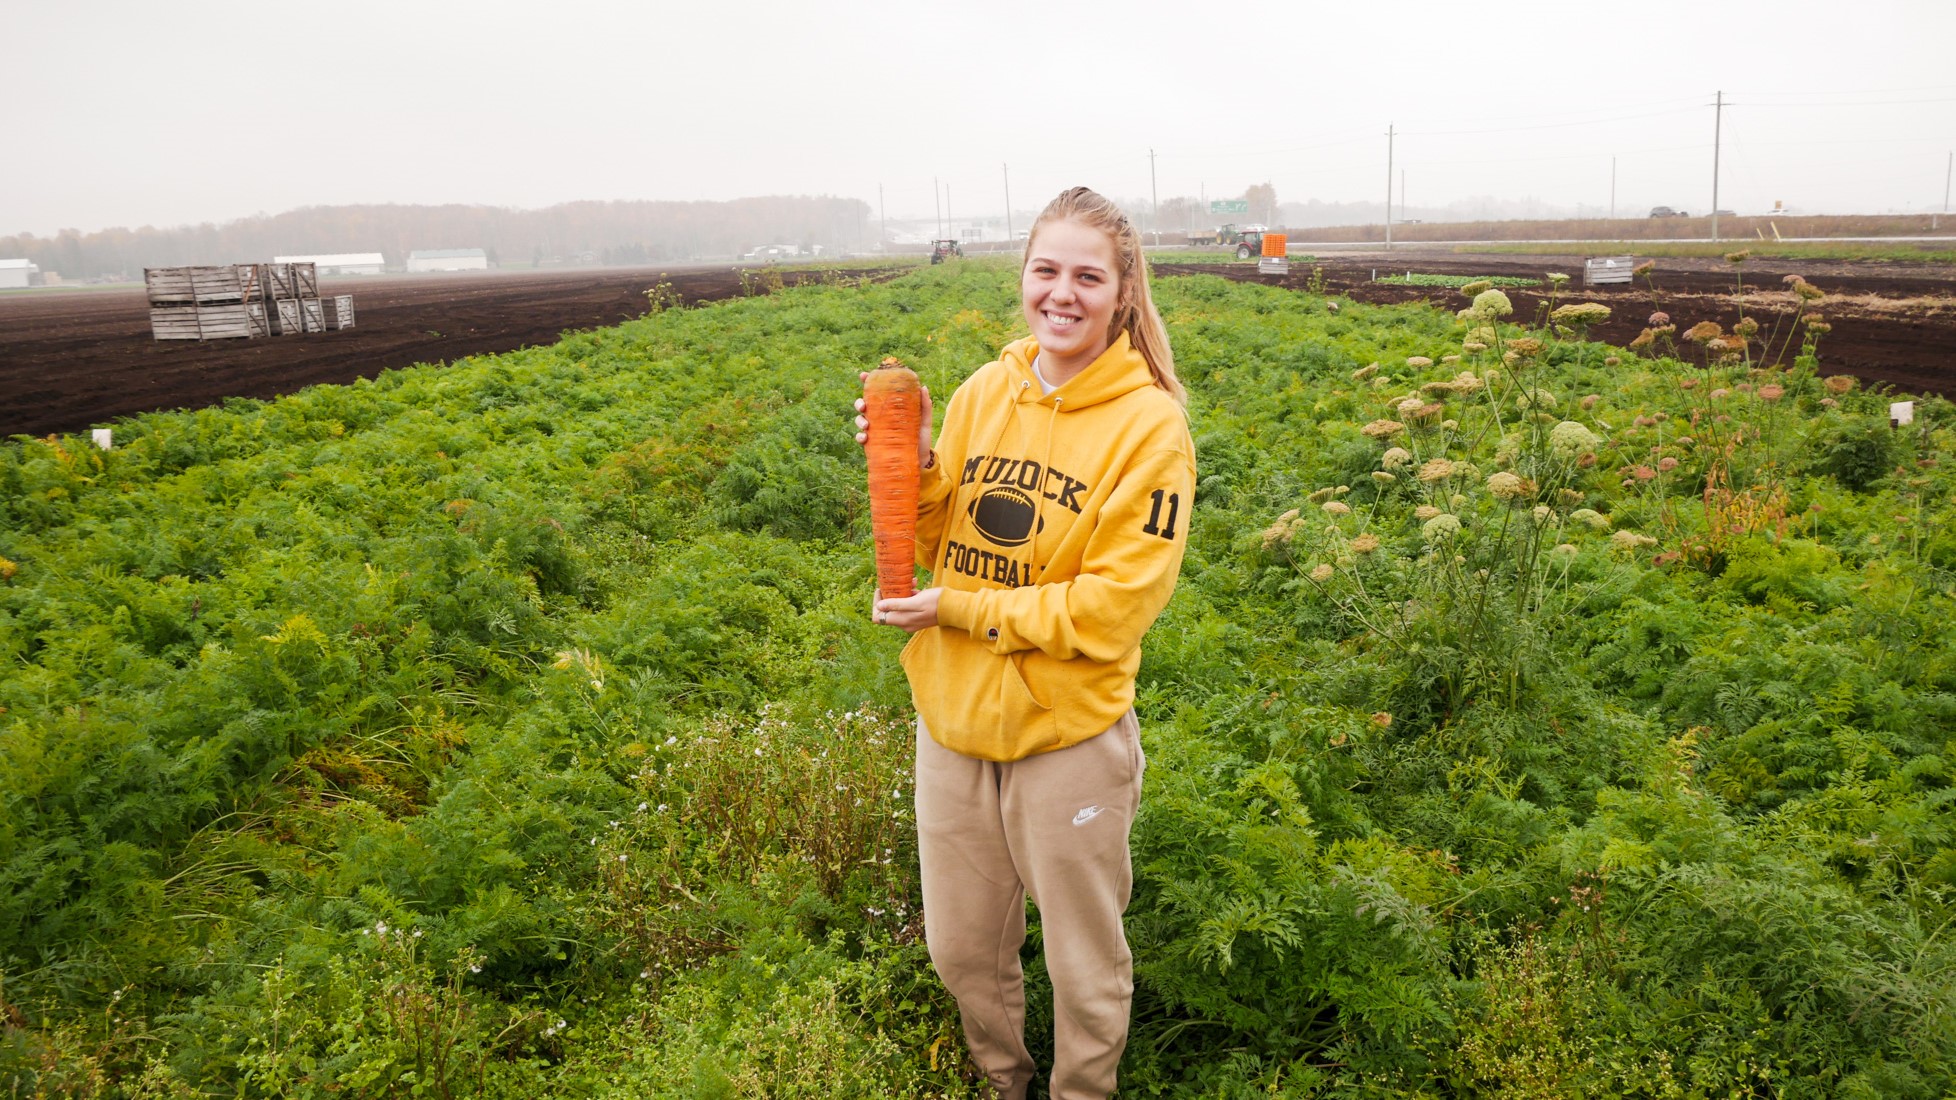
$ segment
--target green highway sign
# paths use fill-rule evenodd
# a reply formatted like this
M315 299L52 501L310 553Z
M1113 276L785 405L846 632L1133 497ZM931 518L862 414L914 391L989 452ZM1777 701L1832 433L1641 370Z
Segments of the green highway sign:
M1249 210L1248 199L1240 200L1211 200L1210 205L1210 213L1215 214L1247 214Z

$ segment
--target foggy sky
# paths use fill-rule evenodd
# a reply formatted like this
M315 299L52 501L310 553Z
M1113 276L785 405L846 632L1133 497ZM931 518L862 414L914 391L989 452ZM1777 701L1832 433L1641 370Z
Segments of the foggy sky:
M1267 180L1283 201L1384 201L1388 124L1398 130L1391 187L1415 209L1486 196L1608 212L1614 155L1616 212L1635 216L1660 203L1704 214L1712 205L1713 93L1726 93L1719 206L1750 215L1781 201L1805 214L1941 209L1948 152L1956 146L1956 5L1941 0L1444 3L1069 3L1062 0L621 2L591 0L270 4L205 0L0 0L0 234L219 221L319 204L460 202L531 208L580 199L720 199L762 194L830 194L883 202L891 218L933 215L933 176L959 216L1002 212L1007 164L1013 208L1026 211L1075 182L1124 199L1149 197L1151 147L1158 195L1231 196Z

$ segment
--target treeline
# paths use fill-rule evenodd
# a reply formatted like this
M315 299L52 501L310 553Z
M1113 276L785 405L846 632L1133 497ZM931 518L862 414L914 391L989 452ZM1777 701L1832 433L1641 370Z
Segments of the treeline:
M171 227L113 228L88 233L66 228L51 238L27 234L0 237L0 257L24 257L66 279L139 275L144 267L265 261L276 255L381 252L391 266L400 266L413 249L484 248L493 262L513 267L555 262L652 263L730 258L764 244L789 244L832 251L873 247L876 229L868 205L860 200L825 196L769 196L720 201L676 202L573 202L534 211L461 204L319 206L216 224Z

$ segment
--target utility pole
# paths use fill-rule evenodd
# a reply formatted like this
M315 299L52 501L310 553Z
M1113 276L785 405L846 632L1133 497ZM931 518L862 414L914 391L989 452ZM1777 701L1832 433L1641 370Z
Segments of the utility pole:
M1004 183L1005 209L1005 218L1007 234L1006 238L1009 242L1015 239L1012 226L1009 184L1009 165L1002 164L1002 172Z
M1942 214L1949 213L1952 171L1956 171L1956 151L1951 151L1946 162L1945 193ZM1936 228L1936 219L1932 219L1932 228Z
M1394 126L1389 122L1388 137L1388 185L1386 195L1385 230L1385 251L1390 251L1392 240L1392 185Z
M1714 241L1718 240L1719 175L1720 150L1722 134L1722 90L1717 93L1715 118L1714 172L1712 206L1711 236Z
M1151 220L1155 237L1155 245L1160 246L1160 227L1158 190L1156 168L1156 151L1151 147L1149 152L1150 162L1151 200L1152 207Z

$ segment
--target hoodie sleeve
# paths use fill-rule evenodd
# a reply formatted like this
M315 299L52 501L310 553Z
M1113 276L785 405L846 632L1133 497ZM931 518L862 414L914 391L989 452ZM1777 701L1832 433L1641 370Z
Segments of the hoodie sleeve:
M918 514L915 531L917 564L928 570L935 570L948 522L948 504L954 481L947 472L947 467L954 465L936 448L931 451L932 461L931 467L919 470Z
M1063 661L1082 655L1099 662L1115 662L1136 648L1171 596L1186 547L1195 478L1193 461L1184 450L1167 450L1148 455L1126 471L1099 512L1077 576L1058 583L967 591L947 588L940 594L939 624L968 631L979 642L1000 655L1035 648Z

